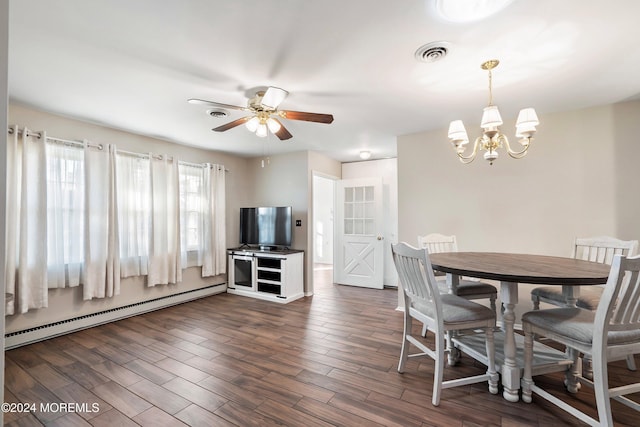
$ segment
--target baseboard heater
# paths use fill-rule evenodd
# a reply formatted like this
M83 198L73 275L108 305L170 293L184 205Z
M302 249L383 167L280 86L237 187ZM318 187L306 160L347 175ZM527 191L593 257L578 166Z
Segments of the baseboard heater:
M202 288L157 298L124 306L106 310L27 329L5 334L5 351L18 347L73 332L141 314L224 292L227 284L223 283Z

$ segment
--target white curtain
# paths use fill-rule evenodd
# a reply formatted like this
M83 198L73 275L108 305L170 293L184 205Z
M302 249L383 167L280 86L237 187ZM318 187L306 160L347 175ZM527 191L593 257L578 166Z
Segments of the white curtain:
M85 141L84 147L64 145L47 139L43 131L39 138L25 128L20 136L16 126L7 143L6 301L6 314L25 313L30 309L46 307L48 303L48 289L83 285L83 299L111 297L120 293L120 277L147 275L147 286L181 283L183 263L187 256L195 254L195 265L202 265L202 277L226 273L225 175L224 166L212 165L178 167L178 161L137 156L117 155L113 144L106 150L96 150Z
M150 162L148 158L119 154L116 157L116 185L118 214L120 261L121 277L141 276L146 275L148 270L149 240L149 234L151 226L151 205Z
M226 238L225 197L225 169L223 165L211 165L204 170L204 185L206 196L206 203L203 211L205 216L204 225L204 235L202 277L212 276L226 273Z
M174 284L182 281L181 255L180 244L180 204L179 183L178 162L174 160L168 161L165 155L160 160L151 155L151 193L152 201L151 230L149 250L149 260L147 286L153 286L160 284Z
M47 171L47 231L46 242L48 249L48 280L49 288L73 287L83 284L83 299L110 297L119 293L119 261L117 243L117 219L115 215L115 182L113 178L114 164L114 147L104 150L93 148L85 141L83 146L70 146L53 141L45 143Z
M85 140L84 154L85 174L85 210L84 232L83 299L111 297L118 294L120 290L120 273L118 227L118 221L116 207L115 168L115 146L110 146L108 150L89 149Z
M18 127L13 127L13 134L7 138L7 169L6 254L6 314L25 313L30 309L48 307L47 267L47 210L45 145L36 138L28 129L24 129L21 138L18 137ZM43 141L46 137L45 132L40 132Z

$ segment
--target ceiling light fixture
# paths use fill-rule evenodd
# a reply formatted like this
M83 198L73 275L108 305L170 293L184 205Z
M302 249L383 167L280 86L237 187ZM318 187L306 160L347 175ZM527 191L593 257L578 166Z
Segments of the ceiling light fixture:
M361 150L359 154L359 157L364 160L368 160L371 156L372 154L371 152L366 150Z
M539 123L535 110L531 108L522 109L519 113L516 124L516 136L523 147L520 151L512 149L506 136L500 132L499 126L503 124L497 105L493 105L492 92L492 71L500 62L494 59L481 63L481 68L488 71L489 83L489 104L484 109L481 121L481 127L483 131L483 135L476 138L471 154L465 157L466 145L469 141L465 127L461 120L451 121L449 128L448 135L461 162L466 164L475 160L479 147L486 151L483 158L491 164L499 157L497 149L505 146L508 154L512 157L518 159L525 156L536 131L536 127Z
M275 110L280 104L288 96L289 92L283 89L275 87L269 87L264 93L260 101L262 106L271 109Z
M254 132L258 137L268 137L268 130L275 134L282 128L281 124L276 120L270 117L270 112L260 111L256 113L257 114L246 121L245 126L250 132Z
M514 0L436 0L435 5L435 10L441 18L447 21L461 23L477 21L487 18L497 13L509 5Z

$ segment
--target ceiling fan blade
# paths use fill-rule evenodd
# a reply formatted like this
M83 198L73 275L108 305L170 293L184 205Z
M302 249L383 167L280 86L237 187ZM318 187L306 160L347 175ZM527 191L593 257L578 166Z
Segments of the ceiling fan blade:
M289 92L283 89L275 87L268 87L263 96L260 102L261 106L265 107L274 111L284 100L288 96Z
M228 109L232 109L246 111L250 111L248 108L244 107L227 104L221 103L205 100L193 98L192 98L187 101L192 104L203 105L222 108Z
M293 111L281 110L277 113L283 118L293 120L298 120L329 124L333 122L333 115L329 114L325 114Z
M280 129L274 134L281 140L286 140L292 138L292 134L286 129L278 119L272 117L273 120L280 124Z
M223 132L243 124L248 121L251 117L243 117L241 118L228 123L212 129L214 131L219 132Z

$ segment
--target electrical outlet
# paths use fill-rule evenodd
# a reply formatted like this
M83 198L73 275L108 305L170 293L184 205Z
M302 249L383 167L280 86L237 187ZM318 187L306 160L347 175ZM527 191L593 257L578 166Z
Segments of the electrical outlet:
M296 227L301 227L302 223L303 222L299 219L297 219L296 222Z

